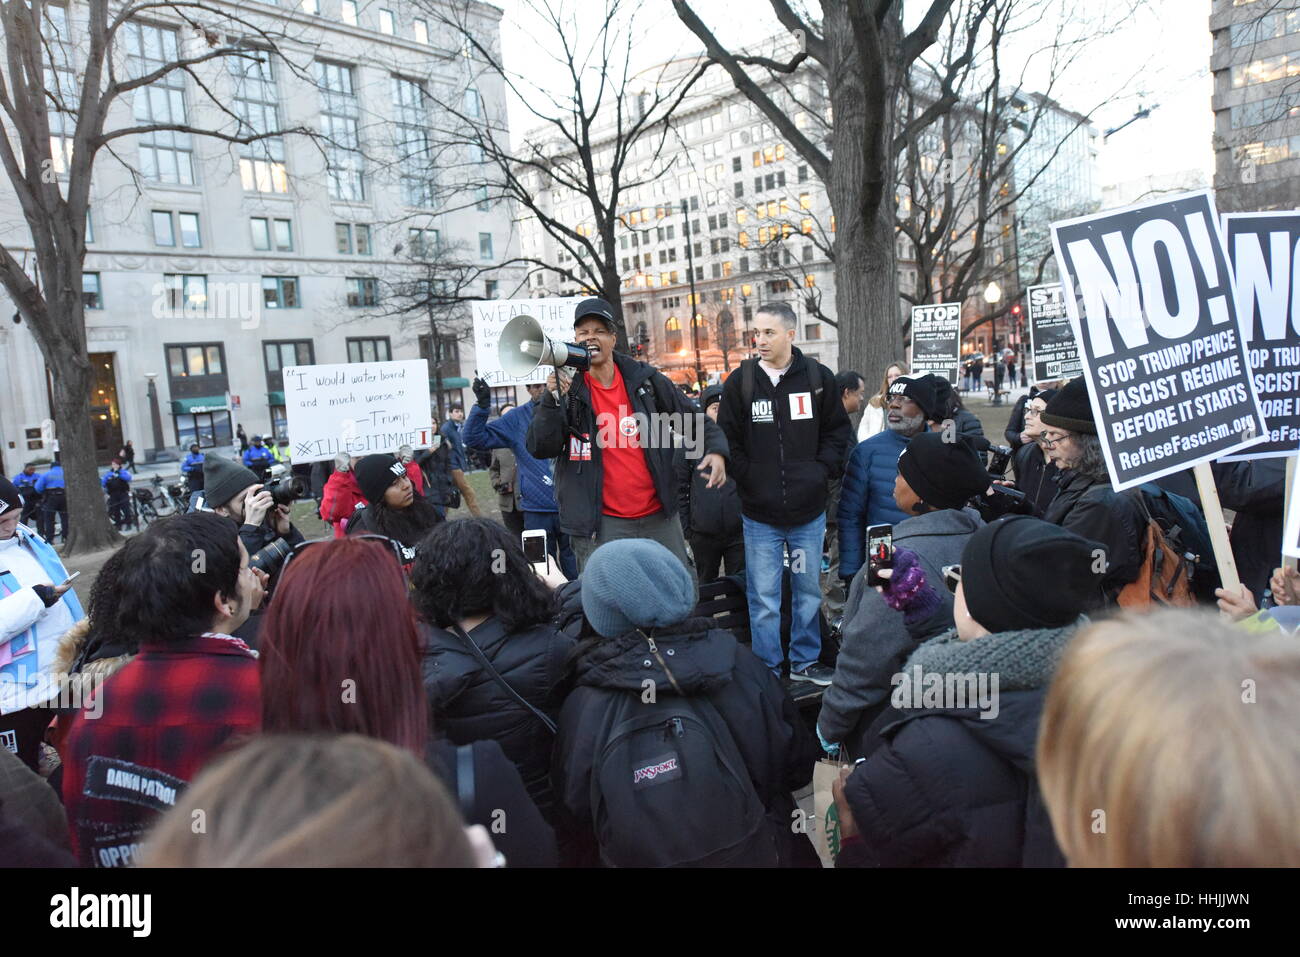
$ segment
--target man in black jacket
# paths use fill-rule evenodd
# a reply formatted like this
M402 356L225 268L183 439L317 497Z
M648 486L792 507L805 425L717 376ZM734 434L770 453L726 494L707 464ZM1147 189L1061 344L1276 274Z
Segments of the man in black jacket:
M694 462L687 458L685 448L676 450L675 463L679 492L678 509L683 529L689 540L700 582L711 582L721 576L724 563L727 575L735 575L744 570L744 546L740 504L735 481L731 478L720 488L708 488L707 477L694 468ZM703 391L701 403L707 416L716 423L723 390L722 385L714 385Z
M719 419L731 450L732 470L739 489L743 512L748 600L754 653L778 676L784 662L780 630L782 577L788 548L793 589L790 646L790 679L828 686L833 672L818 663L821 645L818 617L821 602L820 571L829 482L841 473L851 429L832 371L802 355L793 345L798 318L787 304L765 303L755 316L755 336L760 358L745 360L726 382Z
M677 496L673 463L675 435L686 441L690 460L702 459L697 468L709 477L706 487L719 488L726 482L727 443L719 427L700 412L667 378L649 365L615 353L616 334L613 308L605 300L592 298L579 303L575 311L575 338L590 351L590 369L573 377L552 375L526 435L527 450L536 458L555 459L556 496L561 531L570 536L580 571L592 551L603 542L625 538L650 538L663 544L690 569L682 528L676 514ZM558 404L559 393L567 393L566 409Z

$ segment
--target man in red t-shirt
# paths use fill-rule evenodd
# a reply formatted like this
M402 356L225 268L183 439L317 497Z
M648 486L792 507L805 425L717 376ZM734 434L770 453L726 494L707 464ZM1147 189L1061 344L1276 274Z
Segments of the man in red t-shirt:
M613 307L601 298L581 301L575 311L575 339L590 351L590 369L569 380L568 374L552 375L527 434L528 451L538 458L556 458L555 480L561 530L570 536L580 569L597 545L620 538L648 538L661 542L691 568L677 511L673 461L675 442L683 445L701 473L709 477L709 488L725 484L727 445L721 429L680 392L672 382L648 364L614 352L616 329ZM566 408L558 403L561 392L567 395Z

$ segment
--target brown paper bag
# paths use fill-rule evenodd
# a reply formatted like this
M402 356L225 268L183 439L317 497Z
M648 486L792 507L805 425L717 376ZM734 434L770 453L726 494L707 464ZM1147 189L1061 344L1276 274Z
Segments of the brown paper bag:
M832 791L833 783L838 779L843 763L823 758L815 764L813 780L814 817L809 826L809 835L824 866L832 868L840 846L839 823Z

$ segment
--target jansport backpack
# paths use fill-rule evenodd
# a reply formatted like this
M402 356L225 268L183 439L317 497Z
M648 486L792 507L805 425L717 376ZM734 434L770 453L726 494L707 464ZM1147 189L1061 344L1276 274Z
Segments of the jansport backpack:
M614 725L613 732L594 763L591 780L593 828L603 863L613 867L777 867L777 852L764 809L728 727L707 698L667 697L653 704L642 703L639 695L629 693Z

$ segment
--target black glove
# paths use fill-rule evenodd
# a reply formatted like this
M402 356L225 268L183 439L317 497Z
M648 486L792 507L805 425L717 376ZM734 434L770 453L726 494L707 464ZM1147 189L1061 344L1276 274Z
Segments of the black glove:
M485 409L489 408L491 397L491 389L484 379L476 377L472 383L472 388L479 406Z
M47 608L51 607L58 601L60 596L56 595L53 586L40 584L32 586L32 588Z

